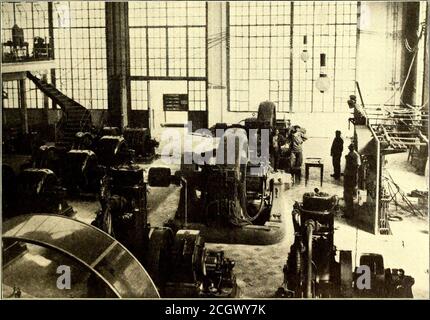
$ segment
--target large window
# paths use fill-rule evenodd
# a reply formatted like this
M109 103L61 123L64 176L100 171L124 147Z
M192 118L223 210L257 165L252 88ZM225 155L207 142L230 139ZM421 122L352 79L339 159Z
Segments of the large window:
M355 93L357 32L357 2L294 2L293 49L293 77L292 86L293 98L291 109L295 112L329 112L345 110L345 102L351 93ZM330 89L322 94L314 85L320 74L320 53L326 53L326 71L331 80ZM303 38L305 34L307 38L310 57L306 64L300 60L300 54L303 49Z
M6 98L2 100L2 104L3 108L19 108L19 82L17 81L4 81L6 82L2 82L2 90L6 96Z
M357 2L312 2L308 1L298 2L239 2L229 2L229 47L228 51L229 61L229 99L231 111L256 111L259 101L269 99L277 103L279 112L323 112L336 111L343 107L343 103L348 94L355 91L354 84L355 79ZM320 53L325 53L327 57L327 72L331 80L331 88L322 95L314 86L320 72ZM304 48L303 39L305 35L307 39L306 48L309 52L310 59L305 64L299 57Z
M1 35L3 43L12 40L12 27L16 25L24 30L24 41L28 43L28 55L33 55L34 42L34 38L39 37L44 39L46 43L50 42L49 36L48 5L46 2L35 2L31 3L27 2L16 3L8 2L2 2L1 6L2 18L2 28ZM26 89L27 105L28 108L44 108L44 99L43 95L30 80L25 80L26 84L25 91ZM4 107L9 108L19 108L19 96L18 91L19 85L18 81L9 81L3 83L3 89L7 94L8 98L4 102ZM48 82L50 77L48 75Z
M48 6L46 2L2 2L1 6L2 8L2 30L1 34L3 43L12 40L12 28L15 24L24 30L24 41L29 43L29 55L33 54L34 37L40 37L49 42Z
M55 84L58 89L74 99L87 108L92 109L107 109L107 71L106 48L105 25L105 6L104 2L88 1L76 1L71 2L54 2L53 7L53 22L55 45L55 58L56 62L55 79Z
M277 102L280 110L285 111L289 110L290 65L291 7L289 3L279 2L238 2L229 2L230 9L229 14L229 56L230 110L235 111L245 111L256 110L259 101L270 99Z
M180 80L187 81L189 100L189 109L193 111L206 110L206 38L207 10L205 1L175 1L171 2L157 1L142 2L130 1L129 6L130 62L132 109L137 110L146 110L148 105L148 80Z

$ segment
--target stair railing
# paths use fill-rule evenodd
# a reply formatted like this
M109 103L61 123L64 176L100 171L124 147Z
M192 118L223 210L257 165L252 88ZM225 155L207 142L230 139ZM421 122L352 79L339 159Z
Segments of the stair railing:
M91 115L90 111L87 109L85 109L85 111L81 118L80 123L80 131L83 131L84 127L84 126L88 125L88 120L90 119Z

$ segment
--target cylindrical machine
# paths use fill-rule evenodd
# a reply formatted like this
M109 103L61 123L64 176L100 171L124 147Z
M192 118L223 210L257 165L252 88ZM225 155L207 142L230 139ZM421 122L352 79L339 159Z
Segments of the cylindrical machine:
M336 250L333 243L334 225L334 209L337 203L337 197L332 197L315 189L315 192L304 194L302 203L296 202L292 214L294 230L295 230L295 240L290 252L286 266L284 269L287 286L288 291L292 292L295 297L304 297L308 298L319 297L326 297L330 295L330 285L336 281L333 276L336 263L334 259Z
M409 298L413 297L411 288L415 280L410 276L405 276L404 270L390 269L384 269L383 258L380 254L361 254L359 266L369 266L371 281L371 288L359 288L356 281L364 273L352 271L352 252L347 250L339 250L339 262L335 258L337 250L334 244L334 212L338 199L316 190L314 193L306 193L303 197L303 203L296 202L292 214L295 236L294 242L290 250L287 261L284 267L284 283L277 291L277 296L282 297L330 298L335 297L350 298L354 296L360 297L397 298Z

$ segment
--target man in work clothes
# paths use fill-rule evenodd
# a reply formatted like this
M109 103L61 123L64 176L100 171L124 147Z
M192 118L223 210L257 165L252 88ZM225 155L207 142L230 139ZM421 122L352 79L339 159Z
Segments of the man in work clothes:
M345 212L345 218L352 218L354 215L353 199L356 192L357 185L358 169L361 165L361 161L359 153L355 149L354 143L348 146L349 152L345 157L346 163L344 173L344 190Z
M290 164L291 172L293 175L294 181L300 183L301 177L301 168L303 161L303 145L302 147L303 142L307 140L307 137L305 133L305 129L303 129L296 125L292 129L290 137Z
M337 130L335 133L335 137L332 144L331 149L332 164L333 164L334 173L331 175L334 179L339 180L341 175L341 167L340 165L341 161L341 157L343 150L343 140L341 137L341 131Z
M286 140L284 136L280 133L278 129L275 129L275 131L273 137L272 146L273 154L274 162L273 160L273 165L275 172L277 172L279 168L280 157L281 153L281 148L286 142Z

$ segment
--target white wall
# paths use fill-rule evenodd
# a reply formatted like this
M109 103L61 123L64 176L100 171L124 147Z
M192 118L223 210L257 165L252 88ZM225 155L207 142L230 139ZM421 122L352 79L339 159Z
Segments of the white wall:
M402 21L402 3L378 2L361 2L361 13L359 25L359 40L357 56L357 81L359 82L365 104L381 104L398 102L398 95L395 91L400 85L401 59L401 49L403 44L401 36Z

